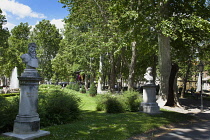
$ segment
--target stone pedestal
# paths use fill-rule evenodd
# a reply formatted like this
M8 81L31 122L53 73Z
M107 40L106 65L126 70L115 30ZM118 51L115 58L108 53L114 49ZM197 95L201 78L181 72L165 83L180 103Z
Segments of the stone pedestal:
M151 114L155 114L160 113L160 109L157 103L156 102L156 85L152 84L147 84L143 86L143 103L142 101L141 105L143 108L143 112L146 113Z
M20 94L19 111L15 121L14 122L13 133L4 133L4 135L5 135L18 138L21 139L29 139L46 135L50 134L49 132L45 131L40 131L40 120L38 112L37 114L38 100L38 93L39 81L43 80L42 79L39 75L36 69L26 69L25 68L24 73L22 73L20 77L18 77L20 85ZM20 138L23 137L25 138Z

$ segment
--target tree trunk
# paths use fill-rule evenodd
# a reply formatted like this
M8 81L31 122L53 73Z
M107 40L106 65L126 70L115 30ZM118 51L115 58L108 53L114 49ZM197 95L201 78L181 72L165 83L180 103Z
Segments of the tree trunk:
M89 75L85 74L85 89L88 90L88 76Z
M190 70L191 66L191 62L192 61L188 62L187 69L185 76L183 80L183 88L181 94L181 98L184 98L184 94L186 91L186 86L188 78L188 77Z
M177 81L178 75L176 74L174 81L173 90L174 88L174 94L175 96L174 95L175 106L182 106L180 104L178 90Z
M111 93L114 93L115 89L115 82L116 78L115 67L114 54L112 53L110 54L111 68L110 73L109 88Z
M156 81L157 73L157 68L156 67L158 62L158 58L157 55L154 55L154 63L152 67L153 83L157 82Z
M100 54L99 67L99 73L98 80L97 93L100 93L98 94L102 93L102 77L103 73L102 69L103 69L102 61L102 57Z
M159 106L164 106L166 102L168 97L169 85L169 80L171 69L171 58L170 54L171 50L170 43L170 38L163 35L164 34L159 34L158 38L159 48L159 61L160 79L160 83L159 98L157 102L158 102Z
M134 73L136 61L136 56L137 58L136 51L137 51L136 48L136 42L135 41L131 43L132 47L132 56L131 61L129 65L129 69L128 84L128 90L133 90L134 86L133 88L134 77Z
M169 79L169 89L167 101L165 105L166 106L175 106L176 104L174 98L175 98L174 91L174 83L176 76L177 73L179 69L178 65L174 63L173 65L172 63L171 71Z

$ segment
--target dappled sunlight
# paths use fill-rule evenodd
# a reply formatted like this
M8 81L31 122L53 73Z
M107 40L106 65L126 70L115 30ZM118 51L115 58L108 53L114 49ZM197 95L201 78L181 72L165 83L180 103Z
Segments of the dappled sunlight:
M182 117L183 118L182 114L170 112L163 111L161 114L155 115L151 115L139 112L130 112L115 114L108 114L103 112L89 111L83 111L82 119L69 124L62 125L50 127L44 129L54 133L49 136L41 138L39 139L66 139L62 136L67 135L73 139L83 139L87 140L93 138L101 139L106 140L114 139L115 136L118 139L125 139L137 134L143 133L155 128L157 128L163 125L167 124L171 122L175 122L180 121ZM178 120L174 119L177 118Z

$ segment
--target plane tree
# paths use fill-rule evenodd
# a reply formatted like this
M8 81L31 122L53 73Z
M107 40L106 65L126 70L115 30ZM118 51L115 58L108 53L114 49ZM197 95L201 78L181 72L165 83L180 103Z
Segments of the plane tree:
M41 74L44 79L49 80L52 78L54 72L52 68L52 61L55 57L60 47L60 42L62 39L62 37L59 31L54 24L51 24L49 20L42 20L36 25L31 34L31 39L30 37L31 42L33 42L37 44L37 57L38 57L40 62L39 65L40 74Z
M24 69L25 67L23 63L22 62L21 57L20 59L21 54L27 53L27 50L29 41L29 37L31 26L30 27L28 23L23 23L21 22L20 24L14 27L11 31L11 35L8 39L8 42L9 46L3 51L6 53L4 57L5 60L3 61L5 62L4 66L3 66L6 72L8 77L11 73L13 68L16 67L18 68L18 72L19 76L20 74Z
M6 56L7 54L5 50L8 49L9 45L8 42L8 38L10 35L10 34L7 28L3 28L3 25L7 23L6 17L3 15L1 9L0 10L0 61L1 65L0 66L0 70L1 76L5 75L9 75L8 71L5 70L7 70L5 66L7 63L6 58L7 58Z

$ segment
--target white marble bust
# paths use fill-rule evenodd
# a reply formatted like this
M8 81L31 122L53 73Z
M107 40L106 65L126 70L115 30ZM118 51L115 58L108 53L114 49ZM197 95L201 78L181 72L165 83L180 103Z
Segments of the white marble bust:
M153 79L152 72L152 68L150 67L149 66L146 70L146 74L145 72L144 77L147 81L146 85L147 84L153 84Z

